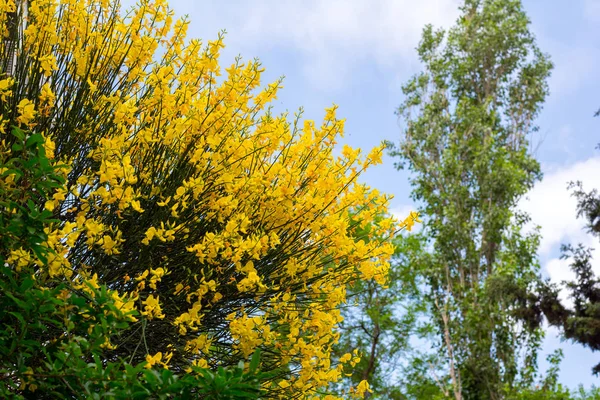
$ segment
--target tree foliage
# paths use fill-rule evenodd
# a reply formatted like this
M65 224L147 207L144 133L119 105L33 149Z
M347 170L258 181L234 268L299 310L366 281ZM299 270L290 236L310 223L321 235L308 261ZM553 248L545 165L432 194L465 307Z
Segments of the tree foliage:
M536 234L526 235L520 231L529 218L515 208L517 202L541 176L539 165L529 152L528 135L535 128L534 121L548 92L546 81L552 67L548 57L539 50L529 29L529 22L519 0L464 0L457 24L447 32L426 27L417 51L425 69L402 88L406 98L397 113L406 125L403 141L391 153L401 159L399 167L407 165L412 173L413 199L422 205L425 236L429 239L430 254L412 263L425 278L428 289L427 299L435 325L443 363L435 380L443 394L460 399L500 399L518 386L531 384L535 370L536 356L541 336L539 313L532 312L530 306L535 300L532 291L538 278L538 266L535 255L539 239Z
M386 241L399 227L388 217L359 237L352 234L386 211L388 197L355 181L363 170L381 161L382 145L365 156L345 145L339 157L331 155L337 138L343 134L344 121L336 118L335 106L327 110L322 124L272 113L269 106L282 84L279 80L260 89L261 64L256 60L244 63L238 58L223 74L218 62L223 36L205 46L198 40L186 40L187 20L176 20L164 1L142 1L124 14L117 0L34 0L27 2L0 0L0 32L5 33L0 50L0 110L1 154L6 165L23 139L7 134L14 125L43 142L48 168L63 165L60 183L26 205L33 215L43 215L43 234L30 246L9 245L2 236L6 276L26 269L43 298L27 313L31 317L67 307L62 323L41 319L34 334L41 346L33 356L2 364L3 374L16 382L26 382L25 373L43 380L50 362L65 374L56 384L65 393L77 393L82 388L65 379L67 365L102 365L110 387L130 387L133 381L120 380L109 372L127 370L147 383L185 381L206 380L208 387L238 379L242 385L247 377L236 366L248 368L250 355L260 350L261 387L264 398L309 398L342 376L343 364L332 364L331 347L339 336L335 328L341 320L338 307L345 299L345 285L360 279L384 283L394 246ZM5 190L17 190L25 179L7 165L2 177ZM4 312L2 322L14 327L23 322ZM368 387L362 382L353 391L361 395ZM46 343L55 343L54 354L47 351ZM28 291L19 301L33 302Z
M393 240L395 251L391 261L387 283L383 286L371 281L358 281L348 288L347 303L342 310L343 321L340 325L340 340L335 349L336 356L353 360L346 372L347 376L342 383L341 389L357 385L364 380L369 381L370 391L365 393L365 398L382 399L398 399L403 398L400 380L406 360L411 352L409 342L416 329L421 304L416 297L419 293L416 271L412 267L409 260L421 251L422 237L412 234L405 236L398 235ZM404 221L409 232L415 222L420 222L414 213ZM381 218L376 218L372 223L376 225ZM357 231L358 237L363 235Z
M574 246L570 244L561 245L562 259L572 259L570 267L575 274L575 280L566 282L566 290L574 304L570 308L559 299L560 287L556 284L545 282L540 291L540 302L541 308L549 323L560 328L565 338L581 344L595 351L600 350L600 279L593 271L591 249L581 244ZM573 190L572 195L577 198L577 217L585 219L587 232L595 237L600 239L600 195L597 190L585 191L582 182L571 182L568 187ZM600 362L592 368L595 375L600 374Z

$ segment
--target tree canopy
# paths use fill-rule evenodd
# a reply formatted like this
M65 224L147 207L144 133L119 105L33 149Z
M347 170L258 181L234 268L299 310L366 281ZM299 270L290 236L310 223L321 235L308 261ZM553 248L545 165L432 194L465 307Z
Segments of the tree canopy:
M402 142L391 153L400 158L399 167L407 166L411 172L412 197L420 206L429 253L411 262L425 279L430 314L435 326L441 359L436 382L443 394L458 399L500 399L516 387L531 384L541 335L539 314L529 312L528 305L536 299L531 292L540 276L536 253L539 238L537 234L526 235L520 231L529 217L515 208L517 202L541 177L540 167L529 151L528 136L535 127L534 121L548 92L547 79L553 66L547 55L538 49L529 27L529 21L519 0L464 0L457 23L447 31L426 27L417 51L425 69L402 88L405 98L397 113L405 126Z

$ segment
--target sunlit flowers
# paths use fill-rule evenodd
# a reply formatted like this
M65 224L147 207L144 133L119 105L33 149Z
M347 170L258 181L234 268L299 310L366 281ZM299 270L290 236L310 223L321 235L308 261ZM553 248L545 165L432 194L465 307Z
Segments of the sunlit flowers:
M115 307L139 325L121 336L118 346L107 341L107 349L124 352L143 342L150 354L123 354L147 363L147 368L172 366L184 372L194 365L206 367L216 359L224 365L236 365L260 349L272 356L267 368L290 366L289 377L277 376L263 386L284 399L301 392L307 399L341 378L341 368L333 363L331 348L338 338L336 329L342 318L338 307L346 301L345 285L360 279L385 283L394 248L388 241L401 229L411 230L419 215L414 213L401 223L386 217L379 225L371 222L386 214L390 197L357 181L363 171L381 162L383 144L366 153L347 145L334 153L346 122L337 116L337 105L327 108L322 122L304 118L303 113L276 115L269 109L283 83L279 80L265 84L261 79L264 69L258 61L237 59L222 70L218 59L225 42L222 35L206 43L186 38L187 20L176 21L164 1L144 2L125 17L113 10L113 0L71 2L31 1L30 19L24 33L24 56L39 78L30 93L17 92L12 78L0 80L0 101L15 103L14 121L1 117L0 132L12 123L41 130L46 140L45 148L54 164L64 163L66 184L56 190L44 206L57 220L47 228L48 263L39 268L44 279L65 280L92 297L99 285L108 284ZM16 250L11 261L18 267L40 261ZM357 364L357 353L341 363ZM172 351L164 354L164 345L172 345ZM14 176L2 183L14 185Z

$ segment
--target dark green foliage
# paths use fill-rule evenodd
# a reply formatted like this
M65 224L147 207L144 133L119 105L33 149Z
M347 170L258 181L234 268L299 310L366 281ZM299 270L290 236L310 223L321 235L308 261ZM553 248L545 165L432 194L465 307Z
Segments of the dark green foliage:
M551 325L561 328L565 338L584 345L594 351L600 350L600 279L593 273L591 250L579 244L576 248L569 244L561 246L562 259L572 259L570 266L577 278L573 281L567 282L567 289L573 301L573 308L568 308L560 302L558 294L560 289L558 285L547 282L541 287L540 294L541 309ZM600 239L600 196L596 190L585 192L580 182L569 184L569 188L575 188L573 195L578 199L578 216L586 219L587 232ZM597 376L600 372L600 362L592 370Z
M2 230L0 234L0 256L5 257L10 250L22 247L30 249L41 259L45 259L46 250L40 245L46 238L43 229L45 225L50 222L51 212L39 209L52 190L64 184L64 178L55 172L62 166L51 166L45 155L42 135L35 133L28 136L21 130L15 127L11 130L14 141L9 159L2 160L0 167L3 171L0 177L4 179L12 174L16 187L12 188L0 186L0 226Z

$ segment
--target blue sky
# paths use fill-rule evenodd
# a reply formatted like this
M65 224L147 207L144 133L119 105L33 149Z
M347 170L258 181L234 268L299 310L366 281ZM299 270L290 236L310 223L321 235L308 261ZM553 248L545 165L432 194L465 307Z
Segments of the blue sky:
M293 112L303 105L306 119L321 120L325 108L334 103L339 105L339 116L347 119L345 143L368 150L383 140L399 141L400 127L394 112L402 100L401 85L420 69L415 50L422 28L427 23L449 28L457 17L459 0L319 0L291 1L287 0L219 1L169 0L177 15L188 14L191 21L189 36L205 40L214 39L222 28L228 30L221 65L228 66L239 53L246 59L258 57L265 68L265 84L285 74L284 87L276 103L277 108ZM557 283L571 275L566 263L558 259L560 244L569 242L596 245L582 230L583 223L575 218L575 201L566 189L568 180L581 180L586 188L600 188L600 151L593 148L599 141L600 118L593 118L593 114L600 106L600 0L523 0L524 7L530 18L540 48L551 55L556 67L550 80L551 93L537 122L541 129L532 139L545 176L520 205L530 213L534 223L541 226L543 238L539 251L539 259L544 273ZM561 381L568 386L600 384L600 379L593 377L589 370L600 358L581 346L559 341L556 330L550 329L544 342L541 358L561 346L565 353L560 375ZM373 187L394 195L392 210L403 217L414 207L409 198L410 189L406 173L394 170L392 158L386 157L383 164L372 169L361 179ZM600 261L600 246L596 246L596 259ZM596 271L600 272L600 262L596 262Z

